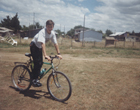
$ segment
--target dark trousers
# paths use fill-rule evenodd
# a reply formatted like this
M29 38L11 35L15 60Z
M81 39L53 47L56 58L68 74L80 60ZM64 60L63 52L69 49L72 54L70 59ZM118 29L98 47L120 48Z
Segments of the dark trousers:
M41 68L43 63L42 48L41 49L36 46L33 42L31 42L30 47L30 52L31 52L34 64L34 67L32 71L33 75L33 78L36 79L37 79L40 73Z

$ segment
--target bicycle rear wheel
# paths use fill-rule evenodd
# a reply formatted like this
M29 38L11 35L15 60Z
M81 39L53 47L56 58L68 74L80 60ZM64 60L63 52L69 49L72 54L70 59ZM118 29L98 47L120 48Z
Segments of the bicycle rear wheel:
M31 86L31 77L29 69L24 65L18 65L16 66L15 66L12 72L12 75L11 76L12 82L16 89L21 90L19 91L24 91L28 90Z
M47 82L47 88L50 94L55 100L63 102L69 99L71 95L72 91L72 87L70 81L66 75L64 73L56 71L56 72L53 73L49 75Z

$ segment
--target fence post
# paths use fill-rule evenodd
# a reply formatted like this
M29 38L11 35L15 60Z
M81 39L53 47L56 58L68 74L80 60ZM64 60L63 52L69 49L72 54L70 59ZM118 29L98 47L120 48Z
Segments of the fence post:
M139 43L140 45L140 40Z
M95 46L96 40L95 42L94 40L94 48Z
M21 43L21 36L19 34L20 38L20 45Z
M116 47L116 42L118 41L115 41L115 49Z
M105 41L105 48L106 46L106 39Z
M72 46L72 37L71 39L71 48Z
M134 47L134 42L133 40L132 47Z
M124 42L124 48L125 46L125 40Z
M61 44L62 46L63 39L62 37Z

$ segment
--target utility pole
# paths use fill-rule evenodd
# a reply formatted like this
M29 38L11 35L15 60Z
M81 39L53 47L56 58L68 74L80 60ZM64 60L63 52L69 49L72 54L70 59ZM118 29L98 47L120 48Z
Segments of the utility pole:
M33 13L33 29L34 29L35 17L35 13Z
M64 26L64 37L65 35L65 24Z
M29 25L28 28L30 25L30 14L29 17Z
M29 24L28 28L29 26L28 31L28 37L30 37L30 13L29 15Z
M85 16L84 14L84 18L83 27L83 35L82 42L82 46L84 46L84 34L85 22Z

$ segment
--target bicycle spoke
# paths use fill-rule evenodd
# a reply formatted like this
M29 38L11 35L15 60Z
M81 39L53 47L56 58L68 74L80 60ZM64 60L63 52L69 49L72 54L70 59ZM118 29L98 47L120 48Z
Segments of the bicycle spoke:
M56 73L54 76L53 74L53 79L56 86L56 87L60 88L58 87L61 87L59 81L58 82L58 77Z
M18 65L13 69L12 74L12 81L14 85L17 89L21 90L21 91L29 89L31 85L30 74L30 70L29 72L28 68L23 65Z
M69 80L63 73L59 72L57 72L57 74L56 72L54 76L53 74L51 75L50 75L47 82L48 82L47 85L49 93L50 91L51 96L55 98L55 99L60 101L64 101L68 100L69 96L70 98L71 92L71 85Z

